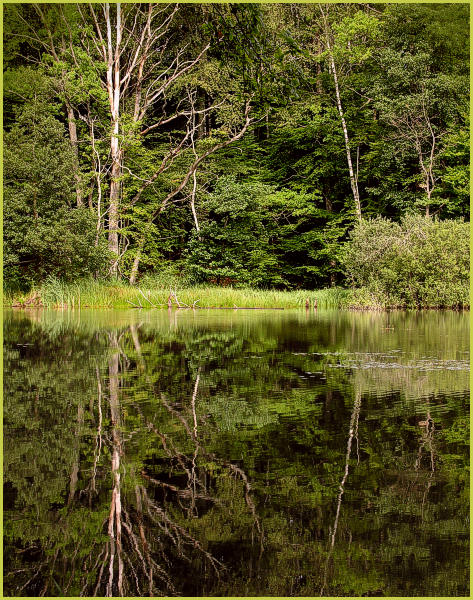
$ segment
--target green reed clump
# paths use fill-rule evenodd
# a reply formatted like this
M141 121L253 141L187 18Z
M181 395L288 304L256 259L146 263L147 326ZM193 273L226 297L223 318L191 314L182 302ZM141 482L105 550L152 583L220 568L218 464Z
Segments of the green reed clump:
M344 295L344 291L336 288L316 291L301 290L291 291L269 290L261 290L250 288L240 288L236 289L228 287L193 286L174 290L173 305L176 305L176 299L183 305L202 307L220 307L229 308L233 307L248 308L298 308L305 307L307 299L311 308L315 305L313 301L317 300L317 306L321 308L335 308L341 305L341 300ZM147 307L145 297L149 299L148 305L153 304L167 304L169 289L163 290L149 289L142 287L139 299L143 308Z
M310 308L316 303L318 308L336 308L341 306L346 295L346 291L339 288L333 288L314 291L306 290L283 291L277 290L261 290L250 288L242 288L198 286L186 286L174 287L169 280L161 281L149 277L136 286L132 286L124 282L116 280L109 281L88 279L81 280L74 283L66 283L54 277L49 277L46 281L34 289L26 296L5 296L4 300L7 305L40 306L52 308L138 308L142 309L167 308L170 295L173 307L192 307L199 308L212 307L233 308L300 308L305 307L308 299Z

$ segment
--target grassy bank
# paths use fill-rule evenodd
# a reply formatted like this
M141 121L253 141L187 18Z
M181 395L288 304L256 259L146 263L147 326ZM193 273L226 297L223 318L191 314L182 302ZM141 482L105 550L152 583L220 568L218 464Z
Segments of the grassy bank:
M140 308L144 309L167 308L170 287L149 287L145 285L138 287L131 286L123 282L105 282L90 280L67 284L57 280L51 280L35 288L27 294L5 292L4 297L4 305L9 306L60 308ZM233 307L252 308L304 308L308 298L311 308L316 300L319 308L340 308L348 292L340 288L333 288L314 291L304 290L289 291L242 289L202 286L172 288L176 295L172 300L173 306L195 306L196 308L215 307L229 308Z
M203 308L210 307L233 308L304 308L308 299L311 308L316 300L317 308L328 308L366 310L446 308L461 309L469 309L469 303L463 298L455 298L455 302L449 305L421 301L418 305L402 303L380 292L375 293L366 288L349 289L333 288L318 290L295 290L291 291L263 290L248 288L235 289L230 287L169 285L153 280L144 281L139 287L131 286L125 282L85 280L74 283L65 283L55 279L51 279L27 293L4 292L4 305L20 307L69 308L103 308L162 309L167 308L171 288L175 294L172 299L172 306Z

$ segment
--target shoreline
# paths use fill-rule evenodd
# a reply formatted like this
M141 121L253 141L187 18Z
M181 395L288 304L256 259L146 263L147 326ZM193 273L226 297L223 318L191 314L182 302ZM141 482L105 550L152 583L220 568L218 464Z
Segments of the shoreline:
M154 309L233 310L267 310L300 309L312 310L329 308L358 311L374 311L387 312L395 310L448 310L461 311L470 309L469 303L461 303L449 306L414 306L387 303L385 298L379 300L372 294L368 297L363 289L349 289L337 287L314 290L260 290L252 288L241 288L202 286L149 288L144 289L119 282L101 282L92 280L66 284L57 282L53 285L46 283L26 293L13 292L4 292L3 307L20 309L37 308L77 309L83 308L94 309L117 309L150 310Z

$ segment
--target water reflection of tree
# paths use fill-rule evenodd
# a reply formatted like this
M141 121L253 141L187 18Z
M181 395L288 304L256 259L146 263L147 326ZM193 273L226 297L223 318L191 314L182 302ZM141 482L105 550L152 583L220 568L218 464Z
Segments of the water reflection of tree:
M349 471L349 467L352 449L353 437L356 441L357 451L357 461L360 462L358 433L360 412L361 408L361 393L359 389L356 389L353 409L351 414L349 427L348 431L347 446L344 469L343 475L339 487L339 491L337 499L337 504L334 522L329 537L329 549L325 564L321 590L320 591L320 596L323 596L327 585L327 579L329 566L331 562L334 549L342 501L342 497L344 493Z
M185 520L199 517L199 504L217 506L231 520L231 510L219 490L210 488L211 475L209 469L220 468L237 483L261 540L263 535L252 497L251 484L244 470L236 464L222 460L207 450L201 439L199 428L206 416L199 417L197 409L200 375L198 371L189 405L180 411L166 394L161 396L159 403L174 424L172 433L161 431L147 413L137 404L135 425L148 431L158 441L170 464L178 465L187 477L187 485L178 486L149 474L144 470L140 456L136 457L136 447L129 444L137 430L131 431L127 420L133 422L133 414L124 419L123 394L130 361L124 348L126 331L109 333L107 349L100 344L96 349L87 336L75 343L75 351L79 347L85 359L68 367L62 356L71 354L66 335L59 331L57 343L52 344L38 330L40 347L30 354L45 359L46 371L33 372L34 380L42 391L34 395L32 401L38 414L38 403L53 411L44 435L65 449L58 452L66 464L54 493L44 495L44 482L35 469L33 477L35 493L26 506L31 515L23 514L24 532L16 525L9 533L26 541L22 552L34 554L33 567L15 560L6 574L14 584L15 594L27 593L41 596L56 590L65 595L152 595L177 594L182 583L174 579L180 563L192 564L192 569L212 570L211 580L222 572L224 565L206 548L206 544ZM139 384L146 378L148 391L153 397L153 388L139 344L136 329L130 330L140 365ZM14 479L16 493L26 497L21 488L25 472L23 468ZM164 496L160 502L153 490L158 487L173 495L171 502ZM65 505L61 508L61 482L69 479ZM75 390L68 405L61 406L64 389ZM94 351L96 364L90 369L88 350ZM55 445L47 441L45 460L51 460L50 450ZM21 405L23 389L20 385L14 399ZM42 516L36 527L33 513ZM182 444L181 430L185 432L187 442ZM87 395L90 400L89 411L85 410ZM90 395L95 383L96 399ZM174 508L176 498L182 514ZM31 372L24 371L31 384ZM8 412L13 418L16 405ZM58 414L63 418L55 428ZM80 394L81 389L86 389L86 397ZM29 332L25 339L35 339ZM44 352L49 343L51 352ZM54 389L47 386L54 381Z
M121 475L125 467L126 445L123 438L120 404L120 371L126 370L128 360L115 335L111 335L110 342L114 350L108 361L109 404L111 427L109 438L111 461L112 489L107 529L108 536L94 589L94 595L104 592L106 596L178 594L178 590L173 581L172 557L169 552L170 546L180 560L191 562L191 554L196 555L213 570L214 576L219 577L225 565L205 548L205 542L201 541L175 518L165 502L158 502L152 495L152 489L157 488L173 494L188 518L198 517L198 501L224 507L224 503L215 494L206 483L209 478L205 468L205 463L211 462L219 465L239 480L243 488L246 504L253 517L262 550L264 534L251 495L251 485L245 472L238 465L220 459L213 453L207 451L199 437L199 422L196 407L200 375L198 371L189 405L185 410L178 410L163 393L160 397L161 403L171 417L182 426L194 451L183 451L172 436L162 431L143 411L138 403L135 408L142 422L161 444L162 449L171 463L177 464L187 478L185 486L177 486L152 476L142 469L139 474L134 474L132 486L134 494L122 494ZM132 327L130 332L139 361L140 369L146 378L146 364L141 352L137 329ZM147 485L140 482L140 475ZM121 354L125 359L120 362Z
M333 539L325 594L346 596L383 590L395 595L400 574L389 570L408 547L410 557L399 567L407 571L415 563L421 575L431 578L424 589L458 595L465 566L456 548L443 570L434 573L423 570L430 541L439 531L443 541L464 528L467 494L465 425L450 427L464 412L461 396L442 397L437 389L429 400L406 402L391 371L384 387L341 369L334 369L335 384L329 389L320 382L300 384L297 374L324 370L322 358L285 354L281 361L271 359L279 352L276 339L261 340L221 327L159 331L137 325L108 333L94 331L83 336L65 327L32 331L25 318L6 348L6 369L15 369L5 401L9 437L6 446L7 494L18 498L15 508L8 511L6 590L15 595L96 595L113 594L148 595L151 585L155 594L250 595L312 595L319 590ZM353 391L359 383L363 392L363 411L357 419ZM359 422L360 444L354 432L347 460L352 418ZM428 419L428 410L435 425L433 433L417 422ZM240 405L248 406L248 412L225 415ZM251 450L264 448L264 465ZM381 403L372 390L377 387L385 394ZM340 494L347 461L351 467ZM449 486L448 502L439 486ZM251 359L266 352L266 361ZM406 395L414 390L403 382ZM452 440L446 455L445 440ZM419 447L422 457L416 472Z

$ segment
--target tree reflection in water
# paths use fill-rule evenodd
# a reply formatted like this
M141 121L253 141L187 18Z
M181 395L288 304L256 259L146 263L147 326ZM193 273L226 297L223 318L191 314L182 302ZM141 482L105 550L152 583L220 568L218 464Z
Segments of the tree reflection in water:
M108 538L98 558L100 566L92 595L109 597L133 595L142 596L177 595L178 591L172 581L172 555L187 563L199 557L217 578L226 566L206 549L202 542L174 518L165 501L160 504L153 496L154 487L174 495L177 505L190 519L199 517L198 502L209 504L225 509L225 504L208 488L207 481L212 479L204 464L218 465L241 484L248 509L252 516L262 552L264 535L251 494L251 485L243 469L237 465L219 458L213 453L207 451L198 438L199 423L196 408L201 369L198 370L189 406L180 410L174 407L162 392L159 396L160 402L174 422L181 424L193 451L184 453L172 435L162 432L144 413L138 403L135 407L141 424L152 432L170 463L177 466L186 477L185 485L180 487L151 476L143 469L129 478L133 493L122 495L121 475L127 473L126 453L119 395L121 374L125 373L130 362L119 342L116 332L108 335L112 352L108 360L108 395L110 418L110 428L105 445L109 447L111 458L112 487L109 516L106 523ZM137 327L131 326L130 331L140 370L152 392L153 387L147 372L146 362L142 356ZM101 407L102 383L98 378L98 423L96 447L99 452L103 445ZM88 574L83 577L82 594L87 592ZM95 475L90 489L95 492ZM139 482L140 477L146 482L147 487ZM94 456L94 473L98 458Z
M455 341L452 347L440 326L438 343L425 323L409 317L405 329L418 345L405 358L395 351L407 344L401 327L407 317L390 315L390 338L375 322L383 316L351 315L324 320L322 311L314 316L200 318L171 312L171 320L155 326L141 318L113 325L44 314L10 314L5 321L5 524L5 594L19 596L132 596L195 595L200 596L303 595L462 595L468 591L468 376L461 353L461 319L444 318ZM429 339L418 333L429 330Z

